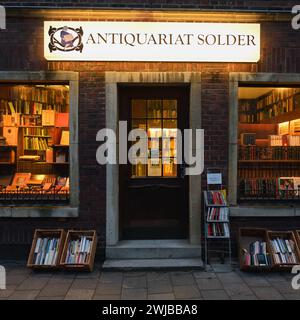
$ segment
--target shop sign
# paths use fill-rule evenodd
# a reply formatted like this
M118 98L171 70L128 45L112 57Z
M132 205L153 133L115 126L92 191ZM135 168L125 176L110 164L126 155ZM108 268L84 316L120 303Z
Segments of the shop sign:
M257 62L260 57L260 25L248 23L186 23L152 22L112 22L44 21L44 55L47 60L78 61L166 61L189 62Z

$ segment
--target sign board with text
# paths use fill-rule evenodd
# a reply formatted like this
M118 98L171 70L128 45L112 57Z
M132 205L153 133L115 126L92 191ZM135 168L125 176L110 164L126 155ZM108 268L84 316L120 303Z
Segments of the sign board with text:
M257 62L260 58L260 25L252 23L186 23L164 22L107 22L55 21L44 21L44 55L47 60L76 61L164 61L169 62L173 61L184 62Z

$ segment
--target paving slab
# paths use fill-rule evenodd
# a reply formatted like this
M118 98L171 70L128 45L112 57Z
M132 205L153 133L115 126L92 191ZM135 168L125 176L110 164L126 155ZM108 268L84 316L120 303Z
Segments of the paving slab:
M124 300L147 300L147 289L143 288L138 288L134 289L130 288L125 288L122 290L121 299Z
M196 279L196 282L200 290L212 290L223 289L223 286L219 279L215 278L209 278L207 279Z
M26 290L24 291L15 291L11 296L10 294L9 300L34 300L37 296L39 292L38 290Z
M263 300L283 300L284 298L275 288L271 287L256 287L252 288L253 291L258 298L258 299Z
M175 286L173 287L174 293L176 299L186 299L201 298L201 294L197 286L195 285L184 285L186 286L181 285L179 286Z
M159 301L164 300L175 300L175 297L173 293L162 293L158 294L149 294L148 296L148 300L155 300Z
M65 300L91 300L94 295L94 290L88 289L70 289L67 293L65 297Z
M200 290L202 297L203 295L204 300L229 300L230 298L228 294L227 294L225 290Z
M172 288L171 281L169 280L155 280L151 281L148 281L148 293L151 294L159 294L170 293L173 291Z

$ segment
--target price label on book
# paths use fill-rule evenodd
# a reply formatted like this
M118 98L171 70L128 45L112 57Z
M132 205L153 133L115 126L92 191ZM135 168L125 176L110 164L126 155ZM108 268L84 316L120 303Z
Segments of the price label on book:
M208 173L207 176L207 184L214 184L212 185L218 184L222 184L222 174L220 173Z

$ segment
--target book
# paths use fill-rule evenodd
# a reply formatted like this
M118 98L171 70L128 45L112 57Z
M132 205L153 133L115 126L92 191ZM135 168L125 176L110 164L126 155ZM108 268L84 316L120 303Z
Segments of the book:
M18 127L3 127L3 136L5 137L7 146L8 145L15 146L19 145L18 144Z
M298 264L299 262L297 256L296 258L295 249L295 245L294 241L290 239L286 239L282 237L277 237L273 239L271 239L271 243L273 250L273 257L276 264Z
M55 126L58 127L69 127L69 113L57 113L56 116Z
M82 236L77 239L70 240L68 247L66 256L65 261L66 264L85 264L89 262L90 254L91 256L92 241L93 240L88 237L84 236Z
M242 255L243 265L248 266L258 266L263 267L272 266L272 261L270 253L267 250L267 246L266 242L257 240L257 241L252 242L249 244L249 248L243 248L242 251Z
M226 199L225 198L223 192L219 191L207 191L207 201L209 205L214 205L212 204L219 205L227 205Z
M70 139L69 136L69 131L65 130L62 131L62 132L60 144L66 146L70 145L69 144Z
M49 238L47 237L43 238L39 237L36 242L35 249L34 248L33 263L35 265L48 265L53 266L57 264L58 253L59 249L59 238L54 238L56 237Z

